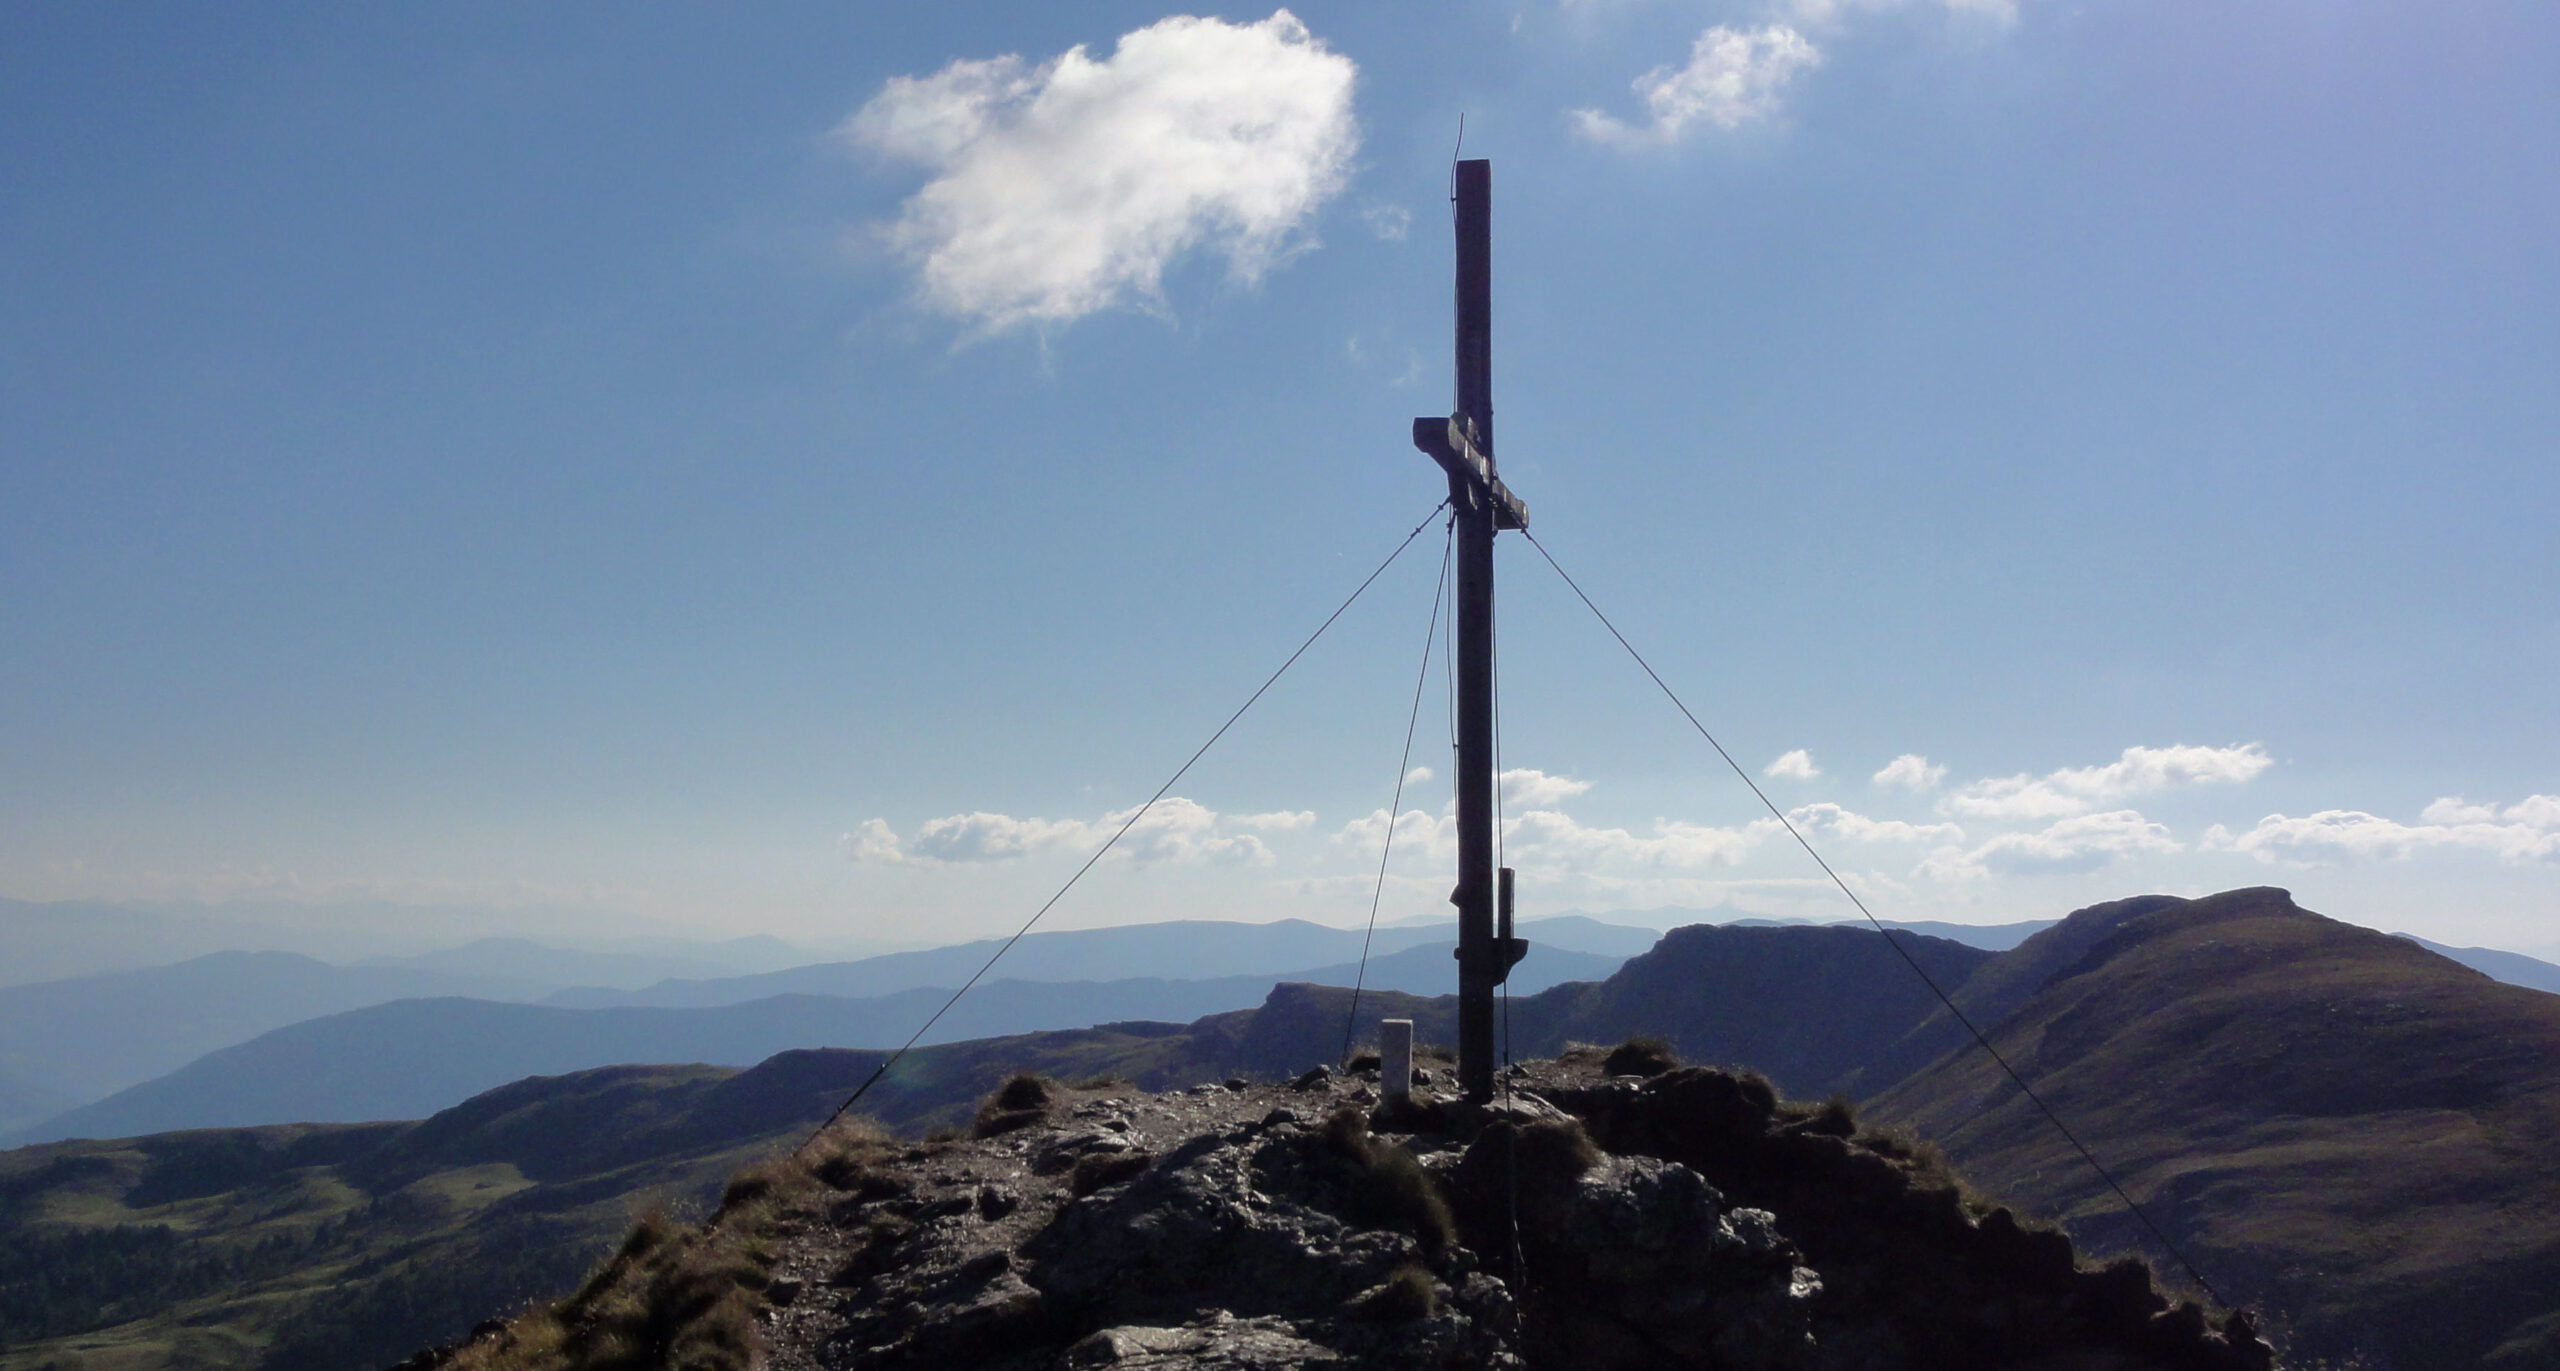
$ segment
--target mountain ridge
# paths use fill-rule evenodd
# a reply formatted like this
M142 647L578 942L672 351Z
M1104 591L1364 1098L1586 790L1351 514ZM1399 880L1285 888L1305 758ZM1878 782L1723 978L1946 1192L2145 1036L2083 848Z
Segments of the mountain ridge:
M2338 1358L2366 1353L2399 1371L2488 1371L2551 1364L2560 1330L2560 1185L2540 1162L2560 1150L2560 998L2498 983L2410 942L2327 920L2267 887L2195 900L2148 896L2088 907L2004 954L1894 939L1945 964L1947 987L1983 1026L2222 1292L2266 1304L2296 1356ZM406 1137L422 1171L337 1172L409 1193L526 1186L507 1213L629 1194L666 1158L763 1128L766 1139L797 1142L884 1062L878 1051L791 1050L748 1069L627 1067L512 1084L450 1117L451 1147L426 1148L436 1130L409 1124L215 1131L0 1153L0 1202L63 1223L136 1188L150 1155L223 1155L226 1138L272 1138L279 1157L327 1136L341 1149ZM1822 1006L1858 1002L1907 967L1872 930L1736 928L1693 931L1622 967L1611 983L1570 983L1510 1000L1513 1048L1633 1026L1678 1037L1691 1057L1743 1066L1751 1055L1797 1055L1800 1098L1851 1055L1871 1074L1891 1052L1924 1053L1931 1013L1844 1019ZM1351 993L1340 987L1280 984L1257 1006L1182 1023L1123 1023L922 1048L881 1079L861 1108L910 1135L968 1122L975 1100L1016 1070L1158 1090L1243 1077L1270 1081L1341 1053ZM1968 1039L1953 1042L1856 1108L1866 1121L1914 1131L1986 1192L2060 1221L2092 1254L2163 1253ZM1380 1017L1411 1017L1426 1041L1446 1039L1454 998L1364 993L1352 1038L1368 1041ZM545 1162L535 1151L555 1132L604 1150ZM1752 994L1729 988L1722 1007L1693 992L1712 981L1745 988L1753 966L1773 973ZM1795 955L1814 943L1865 947L1860 960ZM1719 1017L1748 1001L1784 1027ZM1774 975L1788 964L1816 969L1826 982ZM1846 1104L1808 1114L1851 1128ZM386 1288L381 1309L410 1297Z
M0 1144L24 1145L73 1136L117 1137L194 1128L297 1122L351 1122L419 1118L515 1079L636 1061L751 1065L787 1049L820 1045L878 1049L901 1044L952 993L944 987L922 987L861 999L792 994L696 1009L625 1006L589 1009L446 996L392 1001L298 1021L200 1057L169 1073L0 1135ZM1274 984L1268 977L1242 976L1208 980L1133 979L1110 982L994 981L959 1002L923 1041L941 1043L1133 1020L1189 1021L1261 1003ZM1373 994L1448 978L1446 952L1427 944L1373 960L1365 968ZM1605 974L1617 965L1611 958L1550 948L1523 970L1545 976ZM1363 968L1353 964L1290 973L1348 984Z
M2560 1355L2560 1191L2533 1160L2560 1146L2560 997L2499 982L2403 939L2317 916L2276 888L2254 888L2193 900L2158 897L2094 907L2021 947L2022 959L1964 992L2007 1011L1985 1026L2009 1063L2050 1102L2209 1277L2270 1301L2301 1328L2305 1354L2342 1358L2363 1348L2402 1366L2533 1366ZM2144 1236L2101 1181L1985 1058L1954 1050L1870 1101L1871 1112L1928 1136L1969 1172L2102 1246L2133 1246Z

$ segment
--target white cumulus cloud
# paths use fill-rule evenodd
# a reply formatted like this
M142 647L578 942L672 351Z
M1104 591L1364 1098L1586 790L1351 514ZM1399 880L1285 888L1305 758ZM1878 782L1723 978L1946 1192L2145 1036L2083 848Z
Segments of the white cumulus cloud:
M1558 810L1535 810L1508 821L1504 844L1515 865L1557 873L1586 871L1611 865L1682 869L1736 865L1777 826L1767 819L1738 829L1656 818L1649 833L1587 826Z
M1871 777L1872 783L1879 786L1901 788L1917 791L1933 789L1941 783L1947 771L1946 765L1932 765L1923 755L1906 753L1895 758Z
M843 835L839 843L850 858L859 863L899 863L906 859L899 838L883 819L873 818L864 821L853 831Z
M1822 773L1812 760L1808 751L1804 749L1796 749L1783 754L1763 769L1763 777L1808 780L1819 777Z
M2173 853L2183 850L2167 828L2130 809L2063 818L2038 831L2000 834L1969 850L1952 845L1935 850L1921 863L1916 874L1943 881L1971 880L1990 874L2009 875L2077 874L2094 871L2128 857Z
M2421 812L2422 821L2428 825L2451 826L2492 822L2498 817L2495 805L2470 803L2460 796L2439 797Z
M1083 845L1091 829L1081 821L1022 818L995 812L975 811L928 820L920 826L904 850L910 859L938 862L969 862L1002 860L1054 849Z
M1943 812L1981 817L2029 820L2083 814L2102 802L2183 785L2246 783L2273 763L2260 744L2253 743L2226 747L2178 745L2163 748L2127 747L2115 762L2095 766L2061 769L2039 777L2022 774L1973 782L1939 804Z
M1516 768L1503 771L1500 780L1503 802L1507 809L1551 809L1567 799L1583 794L1591 788L1591 783L1547 774L1535 769Z
M2218 826L2206 836L2206 846L2248 853L2262 862L2313 865L2372 860L2404 860L2431 850L2465 850L2490 853L2511 864L2560 861L2560 796L2537 794L2502 810L2449 796L2431 803L2414 826L2359 810L2330 809L2298 817L2275 813L2262 818L2251 830L2236 834Z
M1578 131L1597 142L1620 146L1671 143L1701 124L1727 130L1773 115L1797 74L1821 63L1820 50L1793 27L1776 23L1749 31L1718 24L1698 35L1685 66L1656 66L1630 83L1646 109L1644 119L1631 123L1596 109L1576 110L1571 116Z
M1445 812L1437 817L1415 808L1398 813L1393 820L1397 850L1445 857L1454 854L1455 822L1453 814ZM1385 841L1389 821L1386 809L1382 807L1349 821L1333 835L1333 841L1360 850L1375 850Z
M1557 806L1590 790L1592 784L1521 767L1501 773L1507 814L1502 829L1504 851L1513 865L1541 880L1594 875L1610 868L1693 869L1736 865L1758 844L1783 831L1775 820L1763 819L1736 829L1657 818L1646 832L1585 824ZM1435 861L1455 857L1456 825L1453 803L1434 815L1416 809L1394 816L1395 851ZM1355 850L1376 851L1386 837L1389 819L1383 808L1345 823L1332 840Z
M1914 824L1898 820L1879 820L1847 809L1837 804L1825 802L1800 807L1787 812L1787 820L1808 837L1835 838L1855 842L1900 842L1961 843L1966 832L1956 824Z
M1284 9L1255 24L1177 15L1122 36L1109 57L1097 61L1080 45L1036 67L1016 55L953 63L930 76L894 78L837 130L847 144L927 168L931 178L884 233L920 273L924 298L935 308L996 331L1028 323L1062 323L1123 303L1159 306L1164 274L1179 257L1202 248L1224 254L1231 277L1249 284L1310 242L1304 225L1346 182L1359 139L1351 102L1357 69Z

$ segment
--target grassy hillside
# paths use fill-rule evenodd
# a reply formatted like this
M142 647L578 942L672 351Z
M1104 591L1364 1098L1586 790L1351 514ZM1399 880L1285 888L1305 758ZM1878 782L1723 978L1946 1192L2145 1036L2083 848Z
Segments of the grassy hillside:
M878 1066L882 1053L818 1049L783 1053L748 1071L709 1066L615 1067L516 1081L420 1122L211 1130L23 1148L0 1155L0 1371L140 1371L144 1367L296 1371L386 1365L419 1346L456 1336L492 1313L570 1284L651 1205L692 1213L742 1166L797 1143ZM1228 1043L1206 1053L1176 1025L1135 1024L947 1045L913 1053L865 1099L865 1114L910 1133L964 1123L978 1098L1019 1067L1075 1080L1115 1074L1168 1085L1221 1068Z
M2548 1164L2560 1142L2560 997L2502 984L2402 940L2304 912L2283 891L2258 888L2191 901L2159 897L2086 909L1987 968L1966 989L2008 1059L2063 1114L2218 1286L2264 1303L2293 1326L2305 1353L2340 1356L2363 1344L2403 1368L2560 1364L2560 1182ZM1918 1128L1979 1181L2030 1207L2065 1217L2074 1231L2097 1247L2133 1245L2132 1223L2047 1124L1978 1053L1959 1050L1879 1096L1870 1112Z
M0 1159L0 1368L325 1367L385 1364L409 1346L572 1279L628 1221L635 1203L696 1195L755 1151L732 1138L615 1165L560 1164L586 1141L645 1133L651 1120L702 1097L727 1073L691 1068L618 1068L519 1089L501 1130L488 1118L431 1125L296 1126L199 1132L24 1149ZM540 1146L508 1146L505 1131L541 1135Z

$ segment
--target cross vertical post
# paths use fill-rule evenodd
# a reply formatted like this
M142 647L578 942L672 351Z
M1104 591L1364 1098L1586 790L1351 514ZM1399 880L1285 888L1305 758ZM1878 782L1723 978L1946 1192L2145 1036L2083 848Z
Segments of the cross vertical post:
M1508 907L1496 927L1498 885L1495 826L1493 544L1497 530L1526 528L1526 506L1500 482L1494 463L1490 387L1490 163L1477 160L1456 163L1454 186L1456 251L1455 326L1455 413L1414 420L1414 443L1442 466L1449 480L1456 549L1455 615L1458 869L1453 901L1459 908L1459 1081L1466 1099L1490 1100L1494 1083L1494 993L1527 948L1511 935Z

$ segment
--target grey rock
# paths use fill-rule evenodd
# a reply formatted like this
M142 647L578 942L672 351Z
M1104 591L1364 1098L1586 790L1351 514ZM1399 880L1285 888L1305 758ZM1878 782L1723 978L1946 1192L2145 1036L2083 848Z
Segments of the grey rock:
M1079 1160L1088 1155L1129 1151L1133 1146L1126 1137L1102 1128L1068 1134L1051 1139L1040 1148L1032 1167L1034 1174L1048 1176L1071 1171Z
M1170 1328L1135 1326L1108 1328L1080 1340L1069 1349L1061 1365L1079 1371L1085 1368L1119 1368L1123 1371L1269 1371L1344 1361L1339 1353L1299 1336L1286 1320L1268 1317L1203 1323Z

